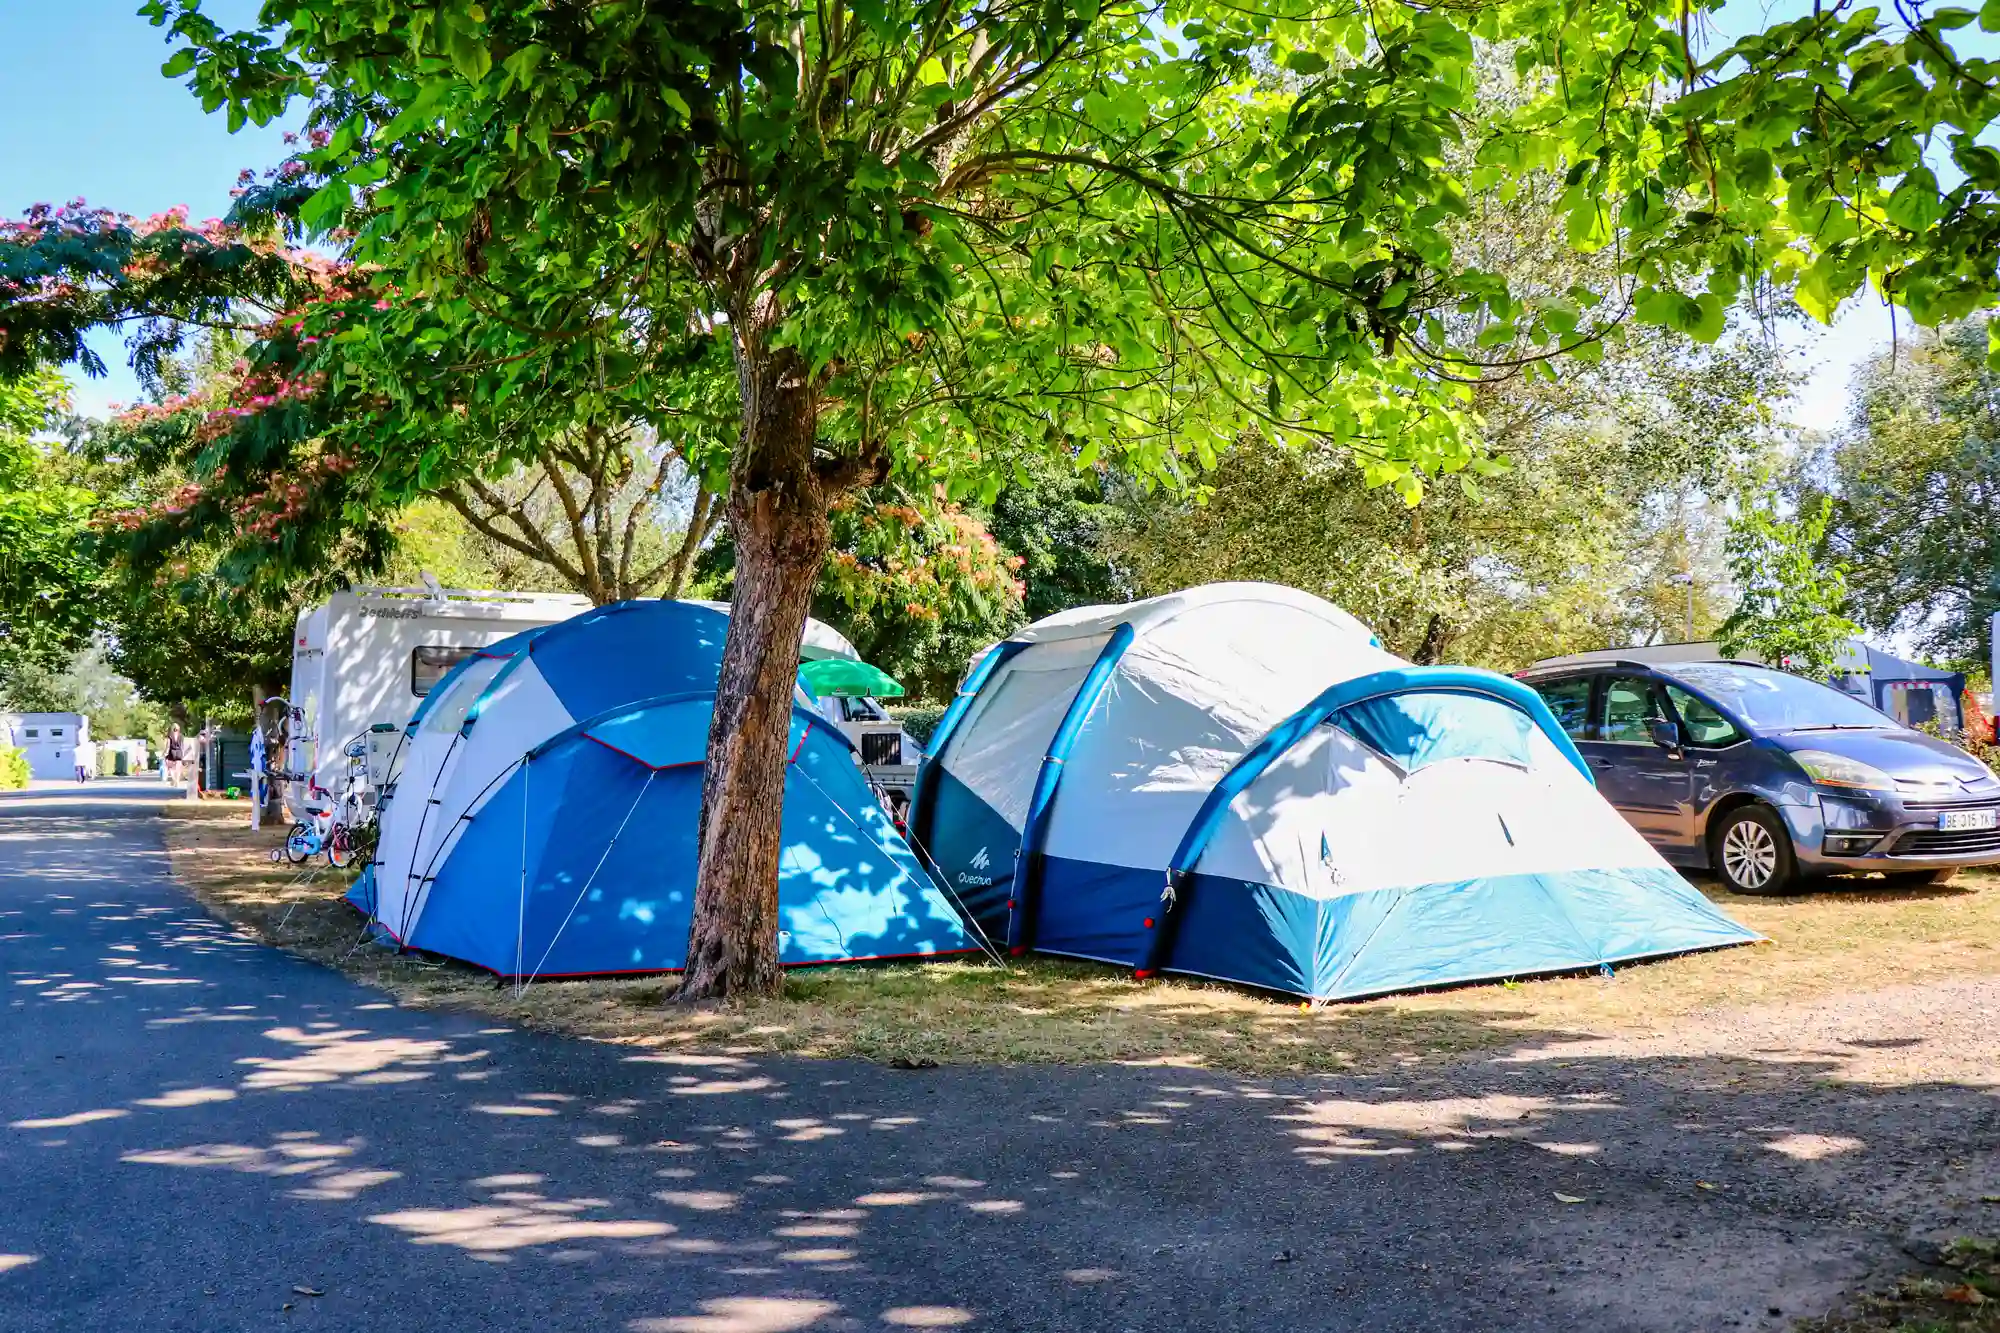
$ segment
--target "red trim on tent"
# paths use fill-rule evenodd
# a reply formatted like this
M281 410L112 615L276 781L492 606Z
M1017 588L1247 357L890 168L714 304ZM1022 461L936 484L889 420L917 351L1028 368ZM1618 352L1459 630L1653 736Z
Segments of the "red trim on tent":
M705 764L705 759L686 761L664 765L654 765L638 756L611 744L594 734L586 731L581 733L586 738L616 753L656 772L667 771L675 768L701 766ZM795 762L814 724L808 723L799 740L787 760L788 765Z
M404 945L403 938L391 928L387 926L385 921L364 910L343 893L339 900L358 914L363 916L365 921L371 921L398 943L399 947Z
M982 952L975 946L966 949L865 956L802 962L781 963L781 967L790 969L875 961L896 961L926 958L947 958ZM669 975L681 973L685 968L645 968L608 971L531 974L531 979L575 979L595 977ZM508 975L482 965L466 962L467 966L488 972L500 980L519 980L521 974ZM402 946L407 947L401 937L377 917L374 922ZM367 916L361 909L343 896L341 900L360 915Z
M781 963L781 968L792 969L876 961L894 961L929 958L946 958L981 952L977 947L956 950L907 953ZM532 974L530 979L541 980L577 979L601 977L659 975L680 974L685 968L645 968L622 970ZM519 980L521 974L508 975L476 964L467 964L493 973L499 980Z
M684 761L672 764L656 766L638 756L613 745L588 731L581 733L585 738L603 746L617 754L656 772L682 767L702 766L706 760Z

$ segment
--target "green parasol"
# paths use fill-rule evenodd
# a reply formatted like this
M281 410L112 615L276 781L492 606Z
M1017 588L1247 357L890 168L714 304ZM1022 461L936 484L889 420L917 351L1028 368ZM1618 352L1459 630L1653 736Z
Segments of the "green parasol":
M899 683L881 670L867 663L850 659L824 659L802 663L798 675L816 697L869 697L886 698L902 696L906 691Z

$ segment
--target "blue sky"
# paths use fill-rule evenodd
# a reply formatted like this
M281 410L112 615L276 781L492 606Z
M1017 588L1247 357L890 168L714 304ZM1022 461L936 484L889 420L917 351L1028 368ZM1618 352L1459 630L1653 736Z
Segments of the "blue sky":
M91 204L143 216L185 203L195 219L226 214L238 171L272 165L286 154L279 126L228 134L224 115L205 115L195 97L158 73L170 53L162 32L135 15L139 0L0 0L0 160L0 216L17 217L35 202L59 204L80 196ZM78 383L78 410L100 413L110 401L129 402L139 395L116 337L92 340L114 373L105 379ZM203 8L223 22L247 22L255 13L254 0L211 0Z
M75 197L141 216L186 203L195 219L224 214L239 170L271 166L285 155L280 126L228 134L223 115L205 115L192 95L157 72L170 52L161 32L134 15L139 0L0 0L0 178L0 216L16 216L35 202L61 203ZM1835 423L1844 411L1851 369L1889 339L1888 315L1878 300L1865 296L1851 301L1832 330L1787 336L1810 375L1790 414L1801 424L1822 429ZM131 401L138 392L115 338L93 342L113 371L106 379L78 383L78 410L98 414L111 402ZM1724 14L1725 28L1740 31L1760 23L1769 10L1795 11L1796 2L1767 7L1761 0L1736 0ZM203 9L224 23L248 24L256 9L255 0L208 0Z

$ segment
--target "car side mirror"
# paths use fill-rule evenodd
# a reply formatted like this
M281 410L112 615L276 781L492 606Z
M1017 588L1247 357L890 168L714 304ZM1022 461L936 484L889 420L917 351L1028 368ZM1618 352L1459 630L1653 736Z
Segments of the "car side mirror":
M1655 718L1648 721L1650 737L1655 745L1670 752L1677 753L1682 749L1682 741L1678 724L1661 718Z

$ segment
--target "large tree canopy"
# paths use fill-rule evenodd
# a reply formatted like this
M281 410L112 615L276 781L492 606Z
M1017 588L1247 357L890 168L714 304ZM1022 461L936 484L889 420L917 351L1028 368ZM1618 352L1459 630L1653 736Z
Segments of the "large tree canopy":
M2000 604L2000 376L1985 363L1991 328L1974 321L1921 337L1864 371L1858 380L1851 423L1811 461L1806 504L1816 490L1831 495L1835 504L1824 536L1825 556L1845 563L1855 617L1883 633L1903 633L1946 659L1984 668L1991 659L1990 619Z
M306 159L305 226L346 229L382 317L397 319L399 294L489 342L490 399L532 393L549 347L608 348L723 349L734 370L726 510L738 553L736 600L706 772L702 860L685 996L774 989L778 787L799 633L842 491L892 477L990 500L1027 452L1109 460L1144 480L1178 481L1250 430L1275 443L1319 442L1415 498L1425 478L1472 462L1473 383L1593 348L1628 317L1713 339L1744 284L1777 274L1820 316L1868 281L1924 321L1968 312L1992 297L2000 156L1978 142L1995 112L1994 64L1954 49L1970 10L1895 18L1839 3L1706 54L1692 36L1707 6L1684 0L1505 0L1460 8L1318 0L1103 5L1097 0L892 0L806 5L720 0L503 1L445 7L404 0L266 0L254 31L226 32L189 0L149 0L145 11L183 43L165 68L238 124L311 99L327 133ZM1567 241L1615 256L1599 283L1508 282L1452 240L1470 193L1530 176L1558 179ZM1480 49L1510 61L1518 96L1482 102ZM693 370L648 380L667 407L716 383ZM454 464L450 435L405 452L415 475ZM1925 161L1926 146L1962 174L1948 189ZM637 383L608 355L602 382Z
M46 371L10 380L0 377L0 678L23 665L49 669L78 647L89 633L96 568L89 549L87 522L94 498L62 468L60 454L42 439L68 402L61 376Z

